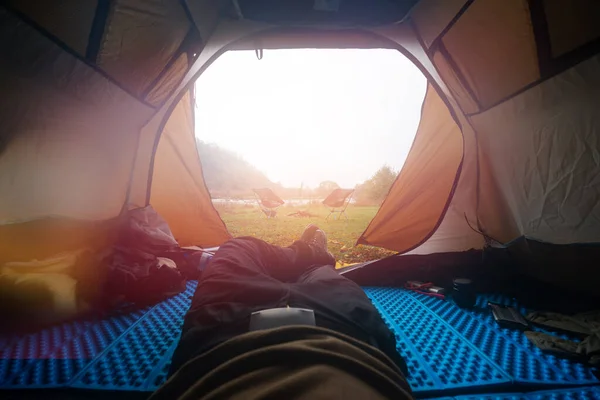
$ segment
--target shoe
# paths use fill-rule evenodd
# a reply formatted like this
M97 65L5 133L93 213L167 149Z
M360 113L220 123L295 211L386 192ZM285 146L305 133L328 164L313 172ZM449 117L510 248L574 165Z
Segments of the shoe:
M309 224L305 229L302 234L300 238L301 241L308 243L312 240L314 233L318 230L319 230L318 226L317 226L313 224Z
M305 229L301 236L300 240L308 244L312 247L320 250L330 258L335 259L333 255L328 251L327 244L327 237L324 231L323 231L313 224L309 224Z
M309 244L326 252L329 253L327 247L327 237L323 230L317 229L314 233L312 238L309 243Z

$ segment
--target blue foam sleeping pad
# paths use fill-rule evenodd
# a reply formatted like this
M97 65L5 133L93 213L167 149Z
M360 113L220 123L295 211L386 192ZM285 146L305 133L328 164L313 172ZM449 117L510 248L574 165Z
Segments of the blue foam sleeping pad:
M476 306L471 310L463 310L451 302L396 288L365 288L366 293L378 309L389 327L395 332L399 351L407 361L411 375L408 382L418 392L456 391L478 387L496 391L504 387L523 387L544 385L554 387L565 385L586 385L599 383L592 370L583 365L542 353L539 349L529 342L522 332L499 328L487 308L487 302L491 301L523 309L511 299L501 296L479 295Z
M587 367L542 353L527 340L522 333L502 329L497 326L485 308L488 300L514 305L510 299L499 297L479 296L477 307L470 311L462 310L450 302L395 288L365 288L365 291L396 336L399 351L406 360L410 370L409 382L416 395L430 397L471 393L508 392L526 392L528 387L557 389L570 386L590 386L600 383ZM100 320L85 320L58 325L33 334L0 338L0 389L35 388L73 388L130 391L153 391L165 381L172 355L179 338L184 315L189 307L197 282L188 282L186 291L152 307L123 313ZM600 398L599 393L595 388L580 388L595 395L575 398ZM541 399L556 397L534 397Z
M490 394L482 393L451 397L445 397L430 399L431 400L595 400L600 399L600 388L591 386L592 387L580 387L565 389L544 390L525 393L498 393Z

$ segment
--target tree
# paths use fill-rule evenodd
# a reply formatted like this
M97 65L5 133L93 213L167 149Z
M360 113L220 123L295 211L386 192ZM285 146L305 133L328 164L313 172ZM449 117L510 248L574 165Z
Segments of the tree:
M317 195L321 197L325 197L329 195L332 191L340 187L336 182L330 181L322 181L316 189L316 191Z
M398 174L388 165L384 165L369 179L362 184L357 186L355 196L358 202L368 204L379 204L384 200L388 193Z

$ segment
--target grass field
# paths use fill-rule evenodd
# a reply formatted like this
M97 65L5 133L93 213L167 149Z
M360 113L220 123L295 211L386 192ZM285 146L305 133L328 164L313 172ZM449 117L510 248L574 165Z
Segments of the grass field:
M395 253L379 248L360 245L355 247L356 240L365 229L377 211L378 207L360 206L350 205L346 211L348 215L348 220L343 219L335 220L331 217L326 221L328 209L322 205L318 204L299 206L284 206L278 209L277 218L267 219L256 205L226 204L214 204L233 236L254 236L276 245L287 246L300 237L303 230L309 223L314 223L326 232L328 239L328 247L339 262L346 264L368 261L388 256ZM307 211L313 216L309 217L300 217L288 215L298 211Z

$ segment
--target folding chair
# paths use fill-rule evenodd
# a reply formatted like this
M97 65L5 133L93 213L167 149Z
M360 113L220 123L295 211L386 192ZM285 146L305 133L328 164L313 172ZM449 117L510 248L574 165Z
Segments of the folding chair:
M261 210L267 218L275 218L277 214L277 208L286 203L274 193L271 189L267 188L263 188L261 189L253 189L254 194L255 192L256 199Z
M341 189L339 188L334 190L324 199L322 203L326 206L330 208L330 213L327 215L326 220L333 214L335 220L335 213L339 213L338 220L343 215L347 220L348 217L345 211L347 207L350 202L354 189Z

